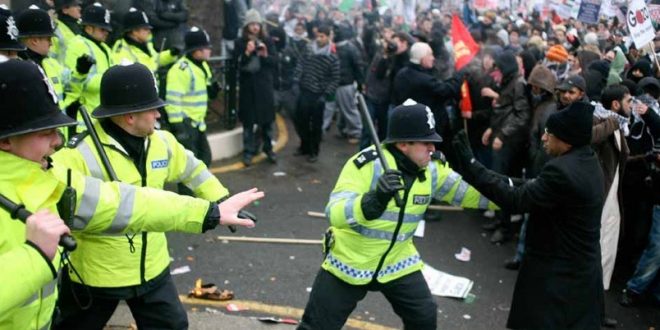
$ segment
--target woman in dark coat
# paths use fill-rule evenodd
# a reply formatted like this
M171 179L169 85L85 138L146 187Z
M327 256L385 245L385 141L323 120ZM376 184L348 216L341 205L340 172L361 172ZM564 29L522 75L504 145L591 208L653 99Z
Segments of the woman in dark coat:
M517 213L530 213L526 241L526 250L522 260L514 291L507 327L514 329L601 329L601 306L603 299L600 245L600 218L605 197L603 189L604 181L598 158L590 146L592 133L593 107L585 102L574 102L567 109L554 113L548 118L543 138L545 150L554 157L542 169L536 178L514 186L508 178L487 169L473 160L465 134L458 133L453 143L457 153L462 155L460 168L464 179L499 206Z
M266 36L259 13L252 8L246 14L246 19L241 38L236 41L235 52L238 56L239 82L240 89L239 96L239 106L238 116L243 125L243 141L244 145L243 162L246 166L250 165L257 152L258 146L256 134L259 133L263 144L262 148L270 162L276 163L276 157L272 147L272 138L273 124L275 117L274 102L273 77L276 66L275 48L271 40Z

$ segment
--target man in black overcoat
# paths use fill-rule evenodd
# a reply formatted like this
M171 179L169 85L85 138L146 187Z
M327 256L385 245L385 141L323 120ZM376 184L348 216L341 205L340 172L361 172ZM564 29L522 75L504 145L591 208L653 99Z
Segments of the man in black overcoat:
M487 169L473 159L465 133L459 133L453 142L460 159L464 179L501 207L509 209L514 213L530 213L526 241L526 252L523 258L514 291L507 327L514 329L600 329L602 293L602 271L600 261L600 217L604 201L603 176L597 157L590 146L593 107L586 103L576 101L563 111L552 114L547 120L545 133L542 138L545 151L553 157L541 170L536 179L515 183L510 179Z

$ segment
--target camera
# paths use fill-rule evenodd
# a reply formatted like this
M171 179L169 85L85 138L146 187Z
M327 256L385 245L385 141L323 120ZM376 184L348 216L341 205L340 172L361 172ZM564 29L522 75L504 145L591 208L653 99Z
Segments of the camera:
M397 50L398 50L398 46L395 42L389 41L388 40L385 51L387 55L392 55L396 54Z

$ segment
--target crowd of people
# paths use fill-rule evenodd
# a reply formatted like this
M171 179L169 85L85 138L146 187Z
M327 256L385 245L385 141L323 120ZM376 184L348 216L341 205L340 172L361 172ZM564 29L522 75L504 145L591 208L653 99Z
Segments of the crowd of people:
M504 265L532 277L531 267L543 268L542 254L575 253L542 236L569 230L587 235L577 239L580 256L599 263L600 270L589 268L582 274L598 281L600 294L615 280L626 284L619 303L628 306L660 301L660 148L654 146L660 136L660 65L655 55L656 41L642 48L631 41L626 25L615 16L590 24L551 13L477 10L469 0L458 9L434 0L418 8L412 17L369 0L351 9L293 0L281 8L255 0L250 10L243 0L224 1L225 26L221 51L233 62L238 86L238 115L243 128L243 164L248 167L261 150L272 164L279 160L273 149L275 113L279 112L292 121L301 143L294 154L315 164L334 123L338 137L361 151L346 164L327 207L336 246L330 246L303 318L303 328L323 324L339 327L366 291L357 288L366 283L394 298L402 289L386 283L405 283L405 289L419 290L421 263L409 237L420 218L431 220L439 215L425 210L432 198L416 201L421 207L407 211L391 199L401 190L417 189L438 200L485 210L492 243L501 244L518 237L516 254ZM101 3L59 0L40 2L15 14L5 7L0 13L0 46L3 99L18 93L38 104L14 102L1 109L11 120L0 126L0 156L18 170L29 157L43 165L44 182L67 182L67 174L57 168L73 169L97 181L73 175L80 209L68 224L81 246L71 257L73 267L64 267L59 312L52 327L63 329L80 320L103 326L120 300L127 300L139 325L181 328L188 324L169 275L167 244L163 231L201 232L221 224L251 226L254 217L239 210L249 201L262 197L255 190L232 196L208 170L211 160L205 120L209 101L222 92L210 69L211 39L203 27L186 27L188 12L183 1L132 1L119 20ZM548 163L571 150L585 157L603 173L602 179L582 182L602 190L602 196L590 196L577 185L565 185L595 203L582 213L569 214L577 219L599 217L597 238L591 226L542 227L538 223L567 213L539 214L539 209L576 206L574 201L565 201L553 184L565 179L562 165L556 174ZM48 325L55 305L55 290L43 291L27 303L16 296L0 316L0 325ZM25 226L12 222L8 230L28 232L28 244L21 237L10 241L27 258L44 257L56 277L61 254L38 237L39 224L52 219L52 213L36 213ZM165 225L143 213L121 214L128 202L145 207L180 198L182 203L196 203L197 210L180 210L181 222ZM466 67L455 70L451 23L454 15L460 16L480 50ZM381 165L370 148L372 141L355 100L362 93L379 139L385 141L387 158L402 171L375 177ZM405 297L392 303L410 328L436 328L433 302L420 301L418 311L407 310ZM375 236L391 238L371 247L371 252L386 251L379 263L351 253L357 243ZM16 138L35 130L49 130L39 154L25 154L25 145ZM386 229L389 215L404 214L415 226L377 231L366 225L379 223ZM178 183L180 193L201 198L194 200L162 193L150 197L148 187L161 189L168 183ZM53 198L26 205L62 212L57 202L62 188L57 188ZM594 295L601 325L616 326L616 321L605 317L602 296ZM526 323L530 320L511 316L509 326L517 329L557 323ZM1 190L3 194L22 199L20 178L2 172L20 191ZM466 82L472 111L460 112L462 83ZM321 303L337 297L341 282L350 284L332 311ZM537 313L519 295L515 315ZM91 296L94 301L92 312L83 310L78 296ZM492 181L501 177L527 179L510 181L518 189L504 187ZM33 319L4 312L15 309L37 314ZM359 195L359 225L350 207ZM371 186L357 187L350 183L362 175ZM68 141L65 149L53 154L58 139ZM151 310L150 298L163 300L163 306ZM57 227L48 237L70 232L66 227ZM26 108L25 115L9 117L14 108ZM390 260L385 258L400 237L404 236ZM96 119L91 127L85 123L85 111ZM164 325L157 314L164 312L171 316ZM591 327L591 320L579 319L575 324ZM584 132L585 119L590 118L591 134ZM47 76L46 89L34 82ZM518 201L497 195L523 196ZM184 215L196 220L196 224L185 223ZM474 167L467 154L484 167ZM568 175L572 183L586 179ZM134 262L116 262L117 255ZM30 105L43 112L30 113Z

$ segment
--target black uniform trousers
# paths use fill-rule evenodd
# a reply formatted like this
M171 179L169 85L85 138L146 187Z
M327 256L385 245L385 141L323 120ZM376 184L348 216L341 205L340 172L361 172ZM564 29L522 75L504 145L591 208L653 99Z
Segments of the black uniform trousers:
M341 329L359 301L365 297L368 291L381 291L393 307L396 314L402 318L405 329L416 330L437 329L437 307L421 271L415 272L384 284L374 281L366 285L350 285L322 268L317 275L298 330L321 330Z
M322 127L325 104L321 94L312 93L302 88L298 101L296 113L294 120L295 128L301 141L300 151L304 154L311 155L318 155L320 143L322 135Z
M59 291L59 295L52 330L74 329L103 329L113 314L119 302L125 300L139 329L188 329L188 323L187 314L180 301L168 267L163 272L153 279L143 284L129 287L113 288L106 288L86 287L76 282L72 282L68 273L68 268L63 270ZM91 307L83 310L81 306L88 305L91 300Z
M189 150L201 161L209 168L212 160L212 156L210 146L208 141L207 136L205 131L203 132L198 129L194 127L188 127L190 139L185 141L179 141L185 148ZM178 193L183 195L194 196L194 192L183 184L179 182L178 186Z

